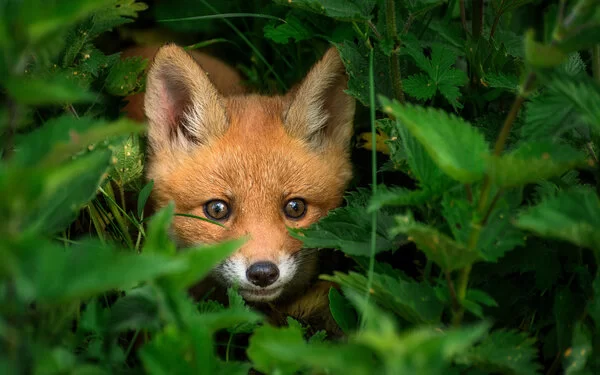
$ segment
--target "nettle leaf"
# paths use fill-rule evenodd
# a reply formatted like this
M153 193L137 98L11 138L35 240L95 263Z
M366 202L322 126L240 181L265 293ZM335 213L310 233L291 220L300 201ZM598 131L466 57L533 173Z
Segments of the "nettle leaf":
M369 50L362 42L357 44L347 40L342 43L336 44L342 60L344 64L349 77L348 88L346 92L358 99L364 106L370 106L369 91ZM379 93L388 97L393 97L394 93L391 80L386 78L390 75L389 63L389 59L380 49L376 48L374 52L374 76L375 92Z
M560 175L573 168L586 165L585 155L577 150L566 144L557 144L549 142L529 142L523 144L516 149L498 158L493 156L490 160L490 165L487 171L495 185L502 187L515 187Z
M520 375L525 375L538 374L541 369L540 364L536 362L537 358L537 351L534 345L536 339L530 338L525 334L514 331L498 330L493 332L479 344L469 350L465 353L458 356L456 362L461 364L474 365L487 371L509 373Z
M471 183L482 178L486 168L485 161L489 154L488 146L482 134L467 122L460 118L440 110L415 106L408 104L403 105L399 103L380 96L384 111L400 120L412 134L422 145L439 168L452 178L463 183Z
M486 85L492 88L497 88L504 89L511 92L515 93L515 94L519 92L519 86L520 84L519 79L516 75L501 73L493 73L489 72L491 73L486 73L484 77L482 78Z
M320 14L336 19L347 21L355 21L368 20L372 18L372 12L377 2L376 0L296 0L292 1L284 0L274 0L275 3L282 5L294 7Z
M355 344L334 345L329 343L316 342L309 344L305 342L301 326L295 325L278 328L266 325L258 328L250 338L250 343L247 350L247 354L256 370L269 374L295 374L299 371L320 372L366 374L372 373L375 364L371 357L373 355L363 347Z
M95 152L77 159L60 167L51 169L45 177L44 184L45 189L37 206L28 216L27 224L28 229L40 233L55 233L62 230L75 220L80 209L94 197L108 167L111 155L109 151Z
M392 233L402 233L408 236L408 239L414 242L420 250L424 252L428 258L438 264L444 271L452 271L472 264L482 258L479 251L471 249L464 245L455 241L446 235L431 227L417 222L409 215L405 216L396 216L397 226L392 229Z
M288 228L292 236L302 241L305 248L333 248L341 250L347 254L368 256L370 252L371 234L371 217L365 207L347 206L332 210L321 220L307 228ZM389 234L389 230L393 225L394 221L392 216L379 211L377 223L377 245L376 249L377 253L394 249L402 242L402 238Z
M419 186L422 190L424 195L429 195L434 196L442 193L455 184L436 164L432 159L423 146L399 120L394 121L386 119L379 122L381 129L388 134L390 139L386 142L389 147L391 154L391 159L398 164L405 161L408 165L410 169L407 173L411 176L417 179ZM413 193L414 195L409 199L420 199L419 193ZM382 190L383 198L389 197L385 190Z
M371 199L367 210L370 212L376 211L385 206L410 206L421 205L431 201L431 200L437 196L430 191L418 190L410 190L405 188L397 187L388 188L387 186L381 185Z
M578 322L574 326L572 344L565 354L565 357L563 363L566 375L576 375L585 374L584 370L586 366L589 356L593 354L592 341L592 337L591 333L584 323Z
M441 314L444 307L437 298L433 287L425 283L418 283L413 281L400 279L383 274L374 273L372 289L369 291L372 299L382 306L392 311L407 321L413 323L439 323ZM363 295L367 292L367 279L364 275L353 272L346 274L339 272L334 272L334 276L328 275L322 275L321 278L327 280L337 283L343 287L348 288Z
M266 25L263 30L265 37L272 40L276 43L283 44L287 44L290 38L297 42L309 39L314 36L314 32L309 28L298 18L292 15L288 15L286 18L286 23L276 26L277 22L273 20Z
M132 57L120 60L113 65L105 81L105 89L107 93L117 96L127 96L141 91L144 85L145 71L148 64L148 60L140 57Z
M588 77L575 77L564 74L550 74L546 75L540 73L539 75L547 84L551 90L561 94L568 99L577 111L583 121L597 131L600 131L600 86L593 80Z
M161 325L156 297L150 288L146 286L134 289L128 292L126 296L118 299L110 308L107 322L107 326L111 332L121 332L126 330L147 329L152 331L156 331L160 329Z
M358 325L358 318L356 313L352 306L345 297L341 295L337 289L331 288L328 295L331 314L335 321L344 333L348 334L356 329Z
M415 39L409 39L408 43L405 39L406 51L415 61L418 67L427 73L427 76L419 74L408 77L404 82L403 87L408 94L418 99L431 99L435 94L438 91L446 98L455 109L459 109L463 107L458 101L460 94L459 87L464 85L468 80L467 75L462 71L452 67L456 61L457 55L454 51L443 45L435 44L431 45L431 59L424 56L420 42Z
M101 11L95 13L91 21L92 26L89 30L89 34L91 37L110 30L118 26L128 23L133 22L139 12L146 10L148 7L145 3L134 0L106 0L109 4L101 9Z
M32 105L42 105L68 103L88 102L94 100L95 96L90 92L75 83L61 77L56 76L51 79L40 78L28 76L20 77L10 76L4 83L6 89L9 95L16 101L23 104Z
M600 200L594 191L588 188L580 188L558 193L555 197L546 200L524 212L518 219L516 225L521 228L532 231L541 236L565 240L580 246L589 248L593 250L600 251L600 213Z
M161 276L184 270L186 265L182 260L151 254L140 254L121 252L95 241L83 241L66 249L61 245L35 238L28 238L16 243L4 243L0 249L0 253L7 262L9 273L14 276L20 294L26 299L35 299L41 304L55 305L92 296L116 288L129 288L140 282L157 278Z

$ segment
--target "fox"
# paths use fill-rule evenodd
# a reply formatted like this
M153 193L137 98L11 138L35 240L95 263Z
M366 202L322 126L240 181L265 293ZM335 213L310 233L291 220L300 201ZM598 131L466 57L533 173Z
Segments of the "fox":
M350 150L356 101L346 93L348 77L337 49L332 45L300 82L283 95L266 95L250 92L243 86L242 76L234 68L210 55L195 51L189 52L171 42L163 46L134 48L123 55L152 58L147 73L145 92L131 96L124 110L131 119L147 122L146 178L155 182L150 198L155 210L173 201L177 212L206 218L223 226L185 216L175 216L168 232L177 246L183 248L243 237L248 239L239 249L216 267L198 288L205 291L212 287L226 288L234 285L248 304L270 311L272 319L282 324L286 315L313 324L322 325L329 331L340 332L329 311L328 293L332 283L317 279L319 267L318 249L303 248L303 242L289 234L288 228L306 228L342 204L344 193L352 177Z

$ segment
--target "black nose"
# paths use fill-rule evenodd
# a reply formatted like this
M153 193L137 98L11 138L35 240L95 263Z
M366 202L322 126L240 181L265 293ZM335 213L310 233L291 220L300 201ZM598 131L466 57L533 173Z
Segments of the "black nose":
M255 285L262 287L265 287L272 284L277 280L279 276L279 272L278 268L273 262L258 262L253 264L248 268L246 273L247 279Z

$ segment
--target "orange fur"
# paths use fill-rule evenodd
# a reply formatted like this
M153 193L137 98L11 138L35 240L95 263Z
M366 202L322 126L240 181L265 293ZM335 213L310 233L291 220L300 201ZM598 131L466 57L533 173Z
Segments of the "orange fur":
M294 275L280 288L284 290L269 302L279 305L279 310L298 317L306 317L326 313L329 318L327 299L328 283L308 289L316 273L316 251L302 250L302 243L289 235L286 227L308 227L341 203L343 193L351 176L349 150L355 101L344 93L347 81L342 63L335 48L330 49L308 74L299 86L284 96L261 96L254 94L242 94L239 75L224 63L201 54L190 55L174 45L167 45L159 49L149 70L144 105L149 124L148 136L150 147L146 175L155 182L152 198L157 209L174 200L177 212L205 217L204 204L215 199L223 200L230 206L230 215L222 228L210 223L187 217L175 217L170 233L181 247L216 242L248 235L249 241L225 262L231 266L213 274L213 278L227 285L232 285L233 269L263 261L293 263ZM291 198L301 198L306 202L307 212L301 219L290 219L284 214L283 206ZM139 119L139 97L130 102L129 115Z

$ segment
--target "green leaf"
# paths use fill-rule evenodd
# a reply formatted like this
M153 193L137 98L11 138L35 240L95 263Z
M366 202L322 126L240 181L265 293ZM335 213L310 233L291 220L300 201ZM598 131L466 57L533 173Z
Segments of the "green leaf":
M407 321L413 323L435 323L439 322L443 307L437 298L433 288L425 283L420 283L400 279L383 274L374 273L372 288L369 292L372 299L382 306L392 311ZM321 278L327 280L332 281L363 295L367 292L367 280L364 275L353 272L346 274L334 271L334 275L322 275Z
M105 89L107 93L117 96L126 96L142 91L144 84L145 70L149 60L139 57L131 57L119 61L113 65L105 81Z
M168 205L162 208L156 213L152 217L147 230L146 240L144 246L143 252L147 254L153 253L157 254L174 255L176 252L176 246L170 238L168 231L173 219L175 204L171 201Z
M128 292L127 295L117 300L110 308L110 314L107 323L108 328L112 332L122 332L128 330L136 330L147 329L151 331L155 331L159 330L161 326L158 307L155 296L150 288L146 287L134 289Z
M536 361L537 357L536 349L534 345L535 339L530 338L525 334L514 331L500 330L496 330L487 337L479 344L458 357L456 362L461 364L474 365L487 371L523 375L538 374L541 367Z
M56 77L52 79L45 79L33 77L18 77L12 76L5 82L5 86L8 93L14 100L20 103L28 105L42 105L68 103L88 102L94 100L95 95L82 88L74 82Z
M402 233L408 236L408 238L416 244L418 248L426 254L428 258L436 263L445 271L451 271L468 266L481 259L481 255L479 251L470 249L466 246L455 241L432 227L415 222L411 215L405 216L396 216L397 226L392 229L392 233Z
M36 238L28 238L15 243L3 243L0 247L0 253L6 264L5 268L16 278L17 290L27 300L36 299L39 304L56 305L74 300L81 299L116 288L129 288L140 282L145 281L184 270L186 265L184 261L154 254L139 254L120 252L94 241L83 241L66 249L62 246Z
M452 68L457 58L456 53L444 45L434 43L431 47L431 60L424 56L420 42L413 37L405 39L406 51L415 61L418 67L427 73L428 79L421 74L411 76L406 79L408 86L404 85L406 92L410 95L420 99L429 99L438 91L446 98L455 109L459 109L463 107L458 101L460 94L459 87L467 83L468 77L463 71Z
M307 228L288 228L291 235L303 242L305 248L332 248L339 249L350 255L370 255L371 227L371 219L364 207L346 206L329 211L328 215ZM401 238L389 234L389 230L393 225L393 217L379 211L377 223L377 244L376 249L377 253L394 249L402 242Z
M247 350L247 354L256 370L269 374L294 374L298 371L314 370L310 373L317 372L364 374L371 374L374 369L370 354L364 347L352 344L334 345L327 343L313 343L309 345L304 341L301 328L296 326L277 328L269 326L262 326L256 330L250 339L250 344Z
M335 19L347 21L356 21L367 20L372 17L371 13L376 3L376 0L296 0L292 1L284 0L274 0L277 4L294 7L304 10L327 16Z
M331 288L329 292L329 302L331 313L335 321L344 333L348 334L357 328L358 319L356 313L346 298L341 295L337 289Z
M138 218L142 218L145 206L148 199L150 195L154 185L154 180L150 180L141 190L138 195L137 208Z
M342 43L336 44L347 73L349 77L348 88L346 92L358 99L364 106L370 106L369 91L369 79L368 75L369 69L369 50L362 42L358 44L347 40ZM374 76L378 78L374 80L375 88L375 92L379 93L388 97L393 97L394 93L391 79L387 79L390 75L389 58L380 49L376 48L374 52Z
M502 187L515 187L535 182L552 177L560 175L573 168L584 166L586 163L585 156L581 153L568 145L564 144L557 144L549 142L529 142L524 144L509 153L503 155L499 158L492 157L490 160L489 174L495 185Z
M264 36L269 39L273 40L275 43L286 44L292 39L297 42L312 38L314 34L305 24L296 17L290 14L286 19L286 23L276 26L276 22L274 21L269 22L264 28Z
M485 160L489 155L488 147L482 134L462 119L439 110L414 106L409 104L402 105L396 101L391 101L384 97L380 97L384 112L392 115L401 121L416 139L420 142L436 164L450 177L463 183L471 183L482 178L485 171Z
M492 88L500 88L517 94L519 90L519 80L517 76L509 74L499 73L486 73L484 77L482 78L486 85Z
M525 57L527 62L534 67L541 68L545 68L554 67L561 64L567 59L567 55L559 48L555 46L542 44L535 41L534 38L534 30L529 30L525 36Z
M565 74L540 74L539 75L542 80L546 82L551 90L562 95L569 100L576 110L582 121L586 123L596 131L600 131L600 86L593 80L586 76L576 78Z
M115 27L128 23L133 22L139 12L146 10L148 7L145 3L134 0L103 0L108 4L100 11L95 13L91 21L92 26L89 30L89 36L95 36L101 33L112 30Z
M369 213L370 212L376 211L385 206L410 206L421 205L431 201L435 196L431 191L417 190L411 190L399 187L388 188L387 186L383 185L377 188L377 192L373 195L368 208Z
M556 197L548 199L524 212L517 221L517 226L534 232L541 236L565 240L580 246L589 248L600 252L600 217L600 200L593 190L586 188L580 188L559 193Z
M592 341L591 334L586 326L581 322L576 322L574 330L572 344L570 348L566 352L563 366L565 370L565 375L577 375L582 374L588 360L588 357L593 353L592 346Z
M49 171L44 180L44 191L38 204L28 216L27 225L29 230L41 233L55 233L63 229L73 221L82 207L94 197L108 167L110 158L110 152L105 151L91 153L62 166Z

